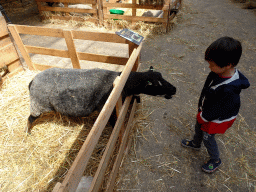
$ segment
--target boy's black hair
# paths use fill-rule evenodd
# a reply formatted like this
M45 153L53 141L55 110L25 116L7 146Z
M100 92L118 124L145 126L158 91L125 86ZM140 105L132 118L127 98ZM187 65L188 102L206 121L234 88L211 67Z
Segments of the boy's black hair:
M235 67L238 63L240 59L242 52L242 47L240 42L230 37L221 37L215 41L206 49L205 54L205 60L208 61L213 61L221 68L229 65L230 64Z

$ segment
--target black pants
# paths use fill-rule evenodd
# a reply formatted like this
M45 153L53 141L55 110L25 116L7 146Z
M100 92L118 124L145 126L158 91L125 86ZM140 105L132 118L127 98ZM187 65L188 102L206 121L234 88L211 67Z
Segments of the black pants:
M217 144L215 138L215 134L208 134L208 133L201 130L201 125L197 122L195 126L195 134L193 139L193 143L197 146L201 146L202 140L205 146L206 147L211 159L215 159L218 160L219 158L219 152Z

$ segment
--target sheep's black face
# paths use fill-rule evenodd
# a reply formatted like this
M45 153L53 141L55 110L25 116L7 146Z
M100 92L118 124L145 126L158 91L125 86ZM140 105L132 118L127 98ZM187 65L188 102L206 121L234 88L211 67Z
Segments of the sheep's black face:
M167 81L162 77L161 73L157 72L154 72L151 70L147 72L147 82L144 89L143 93L146 94L156 96L163 96L167 99L171 99L174 94L175 96L176 91L176 87L175 87Z

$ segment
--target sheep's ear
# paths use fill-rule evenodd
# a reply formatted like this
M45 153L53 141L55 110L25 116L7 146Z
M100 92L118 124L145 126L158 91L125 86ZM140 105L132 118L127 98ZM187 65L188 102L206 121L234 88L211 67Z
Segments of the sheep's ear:
M150 69L148 70L153 71L153 66L150 66Z

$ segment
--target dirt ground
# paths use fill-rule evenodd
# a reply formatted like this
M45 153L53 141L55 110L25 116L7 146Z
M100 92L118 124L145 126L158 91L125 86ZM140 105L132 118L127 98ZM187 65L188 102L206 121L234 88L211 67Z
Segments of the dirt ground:
M256 118L255 97L255 75L256 69L255 65L256 51L256 16L251 10L241 9L242 5L225 0L218 0L214 1L208 0L184 0L183 8L177 19L177 23L170 33L150 39L144 43L141 60L145 69L152 65L158 70L177 87L177 96L170 100L157 99L150 97L144 97L140 109L144 115L137 119L137 124L141 127L136 130L133 145L127 158L123 161L122 172L117 182L117 191L141 191L145 192L166 191L200 191L238 191L256 191L255 136L256 127L255 122ZM220 150L222 162L220 169L213 174L207 174L201 171L202 163L208 160L208 155L204 146L200 152L196 152L184 148L179 144L183 138L192 138L199 96L209 69L207 64L204 60L204 52L211 42L222 36L230 36L241 41L243 48L243 54L237 68L248 77L251 87L241 93L242 106L235 124L224 134L216 137Z
M146 39L143 46L141 55L142 71L152 66L162 73L164 77L177 87L177 95L169 101L161 98L142 96L142 101L138 109L131 149L122 163L115 187L115 191L168 192L194 191L202 192L215 191L256 192L256 128L255 124L256 116L256 88L255 83L256 63L256 17L254 11L247 9L242 9L243 4L231 2L230 0L184 0L182 9L179 13L170 32L166 34L152 36ZM204 59L204 51L213 41L222 36L230 36L241 41L243 48L243 54L237 67L250 81L251 87L241 93L242 104L239 115L234 125L223 135L216 136L220 151L222 162L220 169L213 174L207 174L201 171L202 163L208 160L208 154L204 147L198 152L182 148L180 143L183 138L191 138L193 134L198 99L206 77L209 72L208 66ZM36 7L32 3L27 12L19 17L7 10L13 23L36 25L44 25L39 19Z

